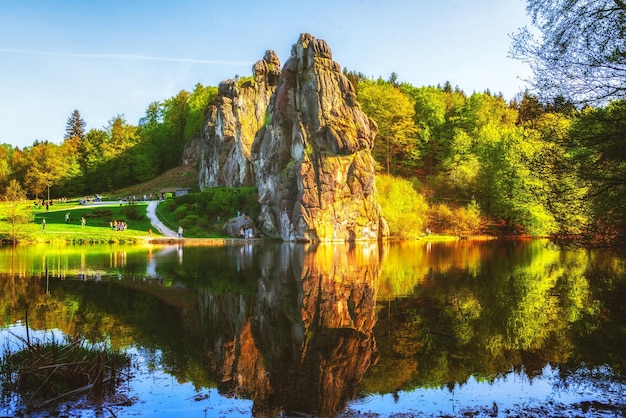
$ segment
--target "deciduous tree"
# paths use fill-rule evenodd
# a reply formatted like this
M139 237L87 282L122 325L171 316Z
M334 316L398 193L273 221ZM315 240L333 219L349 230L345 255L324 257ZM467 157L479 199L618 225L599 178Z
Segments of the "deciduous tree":
M378 124L378 132L372 152L377 162L383 166L386 173L390 174L392 165L398 162L408 166L414 166L418 163L417 130L413 117L414 113L413 103L401 90L390 83L380 79L376 81L366 80L358 86L358 100L366 114Z
M512 48L512 56L530 64L534 77L531 81L535 91L545 102L560 96L570 98L579 103L606 103L609 99L626 98L626 3L622 0L528 0L527 10L539 35L527 28L522 28L514 37Z
M6 230L10 238L14 244L23 236L27 225L32 224L33 217L30 205L26 198L26 194L17 180L11 180L4 193L1 198L0 209L0 225L7 227L0 228L0 230Z

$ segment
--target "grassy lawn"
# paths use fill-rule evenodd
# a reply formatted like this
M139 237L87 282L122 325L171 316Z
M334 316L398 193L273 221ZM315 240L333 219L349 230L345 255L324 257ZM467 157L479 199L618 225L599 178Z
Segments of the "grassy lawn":
M72 202L66 203L56 203L47 210L43 208L33 210L35 228L30 228L28 241L47 242L63 241L76 243L129 242L134 242L149 237L148 232L151 228L153 236L160 236L159 232L153 228L146 214L147 202L140 202L130 207L125 204L121 206L116 202L109 205L96 204L82 205ZM115 221L124 221L127 225L127 229L123 231L116 231L111 228L111 223ZM81 225L81 217L85 217L85 227ZM42 222L45 218L46 224L44 232ZM68 212L70 217L68 223L65 218Z

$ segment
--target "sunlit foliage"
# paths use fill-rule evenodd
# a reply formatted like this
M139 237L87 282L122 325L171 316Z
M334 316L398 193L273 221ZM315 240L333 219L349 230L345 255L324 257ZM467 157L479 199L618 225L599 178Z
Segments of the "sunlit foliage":
M424 234L428 216L428 206L422 194L417 193L410 182L406 180L386 175L378 175L376 179L376 184L379 196L379 200L382 210L382 214L388 222L391 237L401 239L416 238Z

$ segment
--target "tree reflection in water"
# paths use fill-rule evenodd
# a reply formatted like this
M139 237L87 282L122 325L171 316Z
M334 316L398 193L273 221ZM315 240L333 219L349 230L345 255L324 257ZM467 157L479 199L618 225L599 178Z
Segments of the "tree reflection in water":
M578 414L605 408L616 413L624 413L623 394L626 356L626 280L625 257L605 251L561 250L539 240L527 242L390 243L384 244L316 245L270 243L209 247L152 247L148 249L122 246L0 249L0 301L6 326L23 322L24 306L30 308L29 323L36 330L57 329L70 336L78 332L93 341L109 341L115 348L134 347L148 371L162 369L177 380L176 389L191 382L196 391L216 391L214 396L199 396L200 402L179 395L189 408L224 413L218 404L253 399L253 416L359 414L359 410L384 415L392 413L421 414L493 413L493 402L502 410L537 412L549 406L555 414ZM139 392L140 401L169 402L146 393ZM117 414L138 412L131 406L116 408ZM538 393L529 390L545 385L549 390ZM581 395L580 387L591 388Z

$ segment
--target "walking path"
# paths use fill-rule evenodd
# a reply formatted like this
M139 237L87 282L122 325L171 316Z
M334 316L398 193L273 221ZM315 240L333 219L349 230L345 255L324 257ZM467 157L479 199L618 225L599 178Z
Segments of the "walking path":
M177 233L169 228L159 220L156 214L156 209L159 201L149 201L147 208L147 215L150 220L152 225L162 234L166 237L177 237Z

